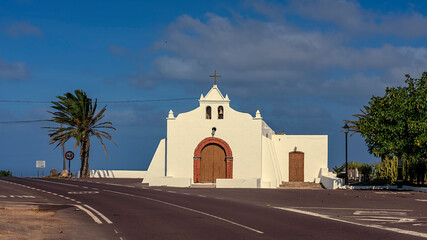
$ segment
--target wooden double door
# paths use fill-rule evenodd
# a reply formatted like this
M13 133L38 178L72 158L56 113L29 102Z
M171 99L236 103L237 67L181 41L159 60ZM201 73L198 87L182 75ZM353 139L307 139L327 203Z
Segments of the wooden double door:
M226 156L225 152L223 148L216 144L210 144L205 146L201 152L200 173L200 183L215 183L217 178L226 178Z
M304 153L302 152L290 152L289 155L289 181L292 182L304 182Z

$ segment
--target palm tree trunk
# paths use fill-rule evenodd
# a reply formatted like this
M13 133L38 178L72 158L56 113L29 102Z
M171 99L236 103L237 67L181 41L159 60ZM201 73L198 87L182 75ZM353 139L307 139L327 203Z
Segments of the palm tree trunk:
M89 135L88 135L83 138L81 146L81 166L80 173L81 173L80 177L82 178L86 178L90 177L89 163L88 161L89 157L90 145L90 139Z

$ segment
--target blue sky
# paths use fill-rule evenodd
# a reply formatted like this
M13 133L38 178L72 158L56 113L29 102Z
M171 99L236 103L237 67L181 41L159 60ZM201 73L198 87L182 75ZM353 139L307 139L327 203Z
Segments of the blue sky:
M232 108L254 115L258 108L265 121L277 132L283 131L287 134L329 134L329 167L344 163L344 135L341 131L344 119L351 119L369 100L372 95L382 95L387 86L403 85L405 73L417 78L427 68L427 3L423 1L172 1L66 1L5 0L0 2L0 100L53 101L56 96L79 89L86 91L90 97L103 101L190 98L206 94L213 84L209 77L215 69L221 76L218 85L223 94L229 94ZM191 110L199 105L195 99L180 101L108 104L106 116L118 129L111 133L118 147L108 142L109 155L107 160L98 143L94 139L90 157L90 169L117 169L146 170L159 141L166 136L166 115L171 108L175 114ZM46 160L46 172L53 168L62 169L61 152L50 145L46 129L41 129L46 123L0 124L0 170L11 170L17 176L36 176L35 160ZM42 119L48 119L49 103L10 103L0 102L0 122ZM369 154L362 138L356 135L349 139L349 160L372 163L379 161ZM76 158L72 163L72 171L76 173L80 164ZM72 150L74 143L69 143L66 150Z

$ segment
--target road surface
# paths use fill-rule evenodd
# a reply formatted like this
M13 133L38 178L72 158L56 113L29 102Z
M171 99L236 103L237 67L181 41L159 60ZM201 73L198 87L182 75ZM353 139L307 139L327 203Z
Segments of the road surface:
M387 239L427 239L427 194L416 192L340 190L296 190L274 189L227 189L150 187L142 185L139 180L125 179L62 179L12 178L0 178L0 201L18 201L59 203L77 206L85 216L88 226L93 225L95 230L114 239L268 239ZM9 190L20 191L21 197L10 197Z

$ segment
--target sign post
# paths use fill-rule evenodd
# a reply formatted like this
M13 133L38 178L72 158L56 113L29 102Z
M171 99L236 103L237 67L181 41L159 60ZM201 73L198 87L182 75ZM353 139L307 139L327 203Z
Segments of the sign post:
M72 151L68 151L65 153L65 157L69 162L69 172L71 178L71 169L70 165L71 161L74 157L74 153Z
M37 176L38 178L39 176L39 168L42 168L42 176L44 175L45 161L46 160L36 160Z

